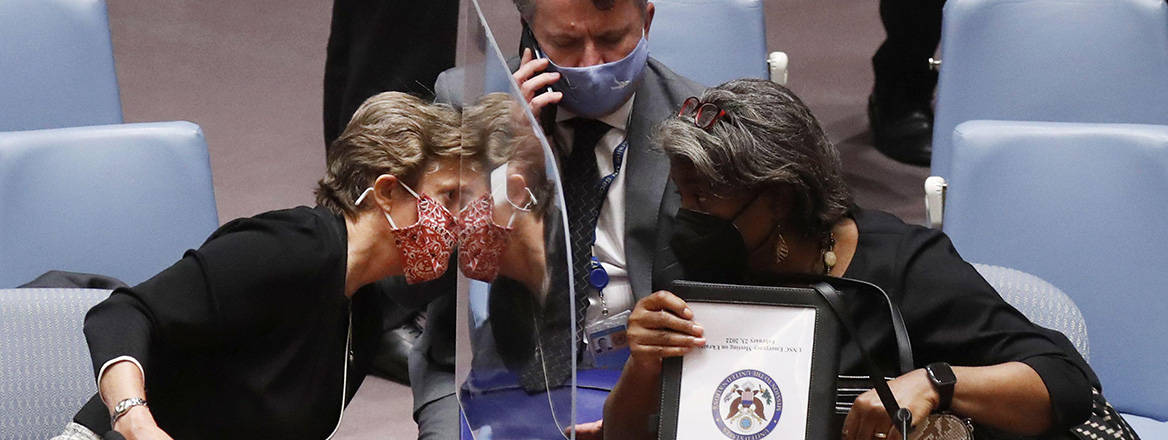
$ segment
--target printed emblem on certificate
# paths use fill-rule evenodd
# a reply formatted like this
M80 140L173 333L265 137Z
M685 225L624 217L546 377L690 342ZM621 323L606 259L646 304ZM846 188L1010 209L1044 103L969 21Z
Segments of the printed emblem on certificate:
M825 302L813 288L738 286L677 281L671 291L687 301L696 321L704 327L707 345L680 358L667 359L662 378L663 401L659 433L661 439L799 440L827 438L834 407L834 382L838 360L838 323Z
M740 440L766 437L776 427L783 408L782 396L778 386L770 376L758 370L740 370L727 377L717 388L713 397L713 417L719 430L729 438Z

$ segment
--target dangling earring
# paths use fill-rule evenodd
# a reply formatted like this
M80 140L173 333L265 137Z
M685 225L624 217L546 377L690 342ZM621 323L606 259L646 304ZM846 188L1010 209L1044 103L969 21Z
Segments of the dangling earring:
M781 225L776 225L776 230L778 242L775 251L776 264L781 264L785 261L789 254L789 247L783 236L781 229Z
M833 233L829 232L826 240L823 246L822 256L824 264L824 275L830 275L831 271L837 263L837 256L834 249L836 241Z

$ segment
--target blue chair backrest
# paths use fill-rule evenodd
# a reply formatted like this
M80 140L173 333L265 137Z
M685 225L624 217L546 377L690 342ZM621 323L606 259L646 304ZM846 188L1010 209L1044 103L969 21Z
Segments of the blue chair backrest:
M748 77L767 79L769 74L767 63L765 19L762 0L654 0L655 14L648 39L650 55L678 73L704 85L714 86L733 79Z
M132 285L147 279L181 258L185 250L199 246L218 225L207 149L201 128L189 122L128 124L0 133L0 289L20 285L51 269L109 275Z
M99 0L2 0L0 4L0 131L25 130L122 123L122 113L105 1Z
M1168 215L1168 126L1027 122L973 121L960 124L953 134L953 162L943 224L963 258L1021 269L1060 287L1081 309L1091 339L1091 364L1100 377L1108 399L1122 412L1168 420L1168 377L1163 373L1168 361L1168 228L1164 222Z
M962 122L974 119L1114 123L1168 124L1168 5L1162 0L951 0L945 5L941 55L943 59L938 86L933 143L932 174L948 178L953 128Z
M108 297L111 291L98 289L0 289L0 378L0 414L0 438L11 440L43 440L61 433L65 426L88 399L97 392L92 363L82 330L84 317L89 308Z

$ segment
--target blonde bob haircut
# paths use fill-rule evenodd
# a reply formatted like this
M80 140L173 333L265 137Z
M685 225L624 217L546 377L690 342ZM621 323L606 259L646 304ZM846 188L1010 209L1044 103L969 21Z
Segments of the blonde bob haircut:
M423 169L432 158L455 156L459 146L459 116L450 106L430 103L408 94L397 92L383 92L367 99L356 111L342 133L328 148L326 174L319 182L314 192L317 203L336 213L352 217L364 208L355 206L355 199L381 175L389 173L411 186L416 186Z

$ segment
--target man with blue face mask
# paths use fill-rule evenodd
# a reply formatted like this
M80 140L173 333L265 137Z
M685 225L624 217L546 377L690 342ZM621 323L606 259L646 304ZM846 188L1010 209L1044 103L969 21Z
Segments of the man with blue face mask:
M675 73L650 56L647 44L655 8L648 0L514 0L521 17L530 28L535 43L525 42L524 47L541 49L539 55L529 49L510 63L514 78L524 98L541 120L558 158L568 218L576 307L576 328L584 329L619 318L642 298L663 286L653 283L661 255L668 251L669 230L680 200L668 185L669 163L663 154L653 148L649 136L655 125L675 113L687 97L699 95L704 87ZM492 307L490 322L494 342L511 345L506 352L525 354L526 359L506 359L525 391L534 393L566 384L571 377L571 349L544 348L538 356L534 347L515 347L518 341L531 341L530 335L550 329L535 329L529 315L506 320L505 310ZM435 381L437 366L426 350L443 342L429 338L411 356L411 377L415 384L415 417L424 438L431 429L431 414L455 409L453 379ZM456 103L475 98L457 96L463 81L450 70L436 82L437 100ZM588 422L598 418L602 408L578 408L578 421ZM569 299L548 298L547 303L562 309ZM582 357L577 360L586 368L595 361ZM577 334L577 340L586 344L589 335ZM417 372L427 373L428 378L414 377ZM497 292L498 282L491 292L493 302ZM565 330L565 343L573 336ZM580 353L593 347L580 345Z
M659 234L667 230L677 204L672 191L667 192L668 160L653 149L648 136L652 127L675 112L686 98L700 92L704 88L673 72L649 56L647 40L656 6L646 0L515 0L521 16L529 26L542 58L525 49L519 67L513 74L523 96L542 120L559 155L569 228L578 329L597 328L597 324L618 317L656 289L653 280L655 258L665 248L668 238ZM545 350L543 362L548 366L547 380L554 384L565 374L558 367L571 364L558 358L553 350ZM495 325L496 340L507 340L507 331L524 332L522 326L510 329ZM586 331L576 337L587 344L591 339Z

